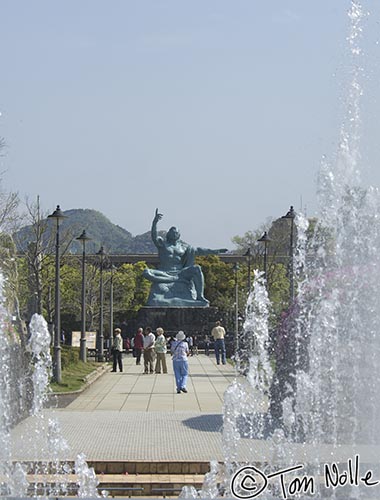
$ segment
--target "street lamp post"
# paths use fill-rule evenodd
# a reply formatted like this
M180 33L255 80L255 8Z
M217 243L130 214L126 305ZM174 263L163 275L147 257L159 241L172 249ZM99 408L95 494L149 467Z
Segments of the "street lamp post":
M114 267L115 266L111 265L110 287L110 321L109 325L110 333L110 340L109 351L110 353L113 345L113 290L114 292L113 285L113 279Z
M56 210L47 217L56 220L56 236L55 259L55 306L54 329L54 339L53 362L53 378L56 383L61 383L61 351L60 340L61 330L60 307L60 237L59 232L60 222L66 217L61 210L59 205L57 205Z
M238 352L239 342L239 325L238 320L239 322L238 305L238 265L239 264L235 263L233 269L234 269L235 283L235 350L236 354Z
M264 243L264 275L266 282L267 280L267 257L268 253L267 250L267 246L268 244L271 240L268 235L266 231L265 231L262 237L257 240L259 242Z
M252 256L251 249L250 246L244 254L247 258L248 264L248 271L247 282L248 294L250 293L251 289L251 260Z
M290 228L290 237L289 254L290 262L289 269L290 291L290 302L293 303L294 299L294 220L296 215L293 206L291 206L288 212L282 218L286 219L290 219L291 223Z
M103 281L103 277L104 259L105 253L102 245L100 249L97 253L100 257L100 308L99 331L99 340L100 344L99 346L98 361L104 361L104 325L103 321L104 317L104 298Z
M85 259L86 255L85 250L85 246L87 241L92 239L86 235L86 231L84 229L80 236L75 239L81 241L82 245L82 278L81 301L81 326L80 349L80 354L79 359L84 362L88 361L87 360L86 343L86 294L85 271Z

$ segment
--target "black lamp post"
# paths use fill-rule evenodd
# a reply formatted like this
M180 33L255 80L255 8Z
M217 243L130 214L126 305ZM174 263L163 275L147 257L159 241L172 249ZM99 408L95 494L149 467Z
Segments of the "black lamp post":
M61 210L59 205L57 205L56 210L47 217L56 220L56 225L55 271L55 307L54 330L54 340L53 363L53 378L56 383L61 383L61 352L60 339L61 331L60 308L60 243L59 232L60 222L66 217Z
M85 271L85 257L86 255L85 250L85 246L87 241L92 239L86 235L86 231L84 229L80 236L75 239L81 241L82 245L82 278L81 301L81 327L80 350L80 355L79 359L84 362L88 361L87 360L86 343L86 294Z
M286 219L290 219L291 223L290 228L290 239L289 254L290 262L289 269L290 291L290 300L292 304L294 300L294 221L296 214L294 210L293 206L291 206L288 212L282 218Z
M110 321L109 325L110 331L110 340L109 351L111 354L111 350L113 345L113 290L113 283L114 267L115 266L111 265L110 287Z
M100 249L97 253L100 258L100 308L99 331L99 340L100 344L99 346L98 361L104 361L104 325L103 321L104 317L104 298L103 281L103 277L104 261L105 253L102 245Z
M239 322L238 305L239 307L238 300L238 263L235 263L233 268L234 272L235 282L235 331L235 352L238 352L239 342Z
M271 240L268 235L266 231L265 231L261 238L260 238L256 241L263 243L264 243L264 275L266 282L267 280L267 254L268 254L267 250L267 246L268 244Z
M250 293L251 289L251 260L252 256L251 249L250 246L244 254L247 258L248 264L248 271L247 282L248 294Z

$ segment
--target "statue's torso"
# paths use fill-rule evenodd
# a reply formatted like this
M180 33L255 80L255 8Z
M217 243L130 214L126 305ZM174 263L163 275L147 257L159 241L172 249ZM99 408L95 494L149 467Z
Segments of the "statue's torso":
M183 269L183 259L185 254L187 250L187 246L183 245L180 241L175 244L168 244L167 242L163 242L163 245L159 246L160 269L166 271L177 271Z

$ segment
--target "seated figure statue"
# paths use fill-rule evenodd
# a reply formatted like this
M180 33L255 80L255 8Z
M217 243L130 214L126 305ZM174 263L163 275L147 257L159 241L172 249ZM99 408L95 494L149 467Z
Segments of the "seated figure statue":
M152 224L151 233L152 240L158 250L159 260L159 265L158 269L144 269L144 277L152 282L150 294L148 299L147 306L168 307L205 307L209 306L209 302L204 296L204 277L200 266L195 264L195 255L219 254L227 251L227 249L222 249L214 250L199 248L194 248L180 240L180 234L176 227L171 227L167 233L165 239L157 235L157 224L163 215L159 213L157 208L155 214Z

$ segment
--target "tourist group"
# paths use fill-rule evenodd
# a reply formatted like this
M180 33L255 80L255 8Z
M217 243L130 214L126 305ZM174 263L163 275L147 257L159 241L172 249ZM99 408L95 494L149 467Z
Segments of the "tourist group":
M154 334L149 326L144 329L139 327L136 334L132 341L133 354L136 359L136 365L141 365L141 357L143 357L144 367L144 374L164 374L168 373L166 358L168 352L170 352L172 359L173 370L176 382L176 387L177 393L187 393L186 385L189 373L188 356L198 355L198 340L197 336L186 336L184 332L180 331L174 336L167 338L165 337L163 328L159 327ZM219 365L221 360L223 364L226 364L226 353L224 341L225 331L218 320L211 333L214 340L216 361ZM123 341L120 328L116 328L114 332L114 338L112 347L113 361L113 372L118 371L123 372L123 363L122 359L123 347ZM209 356L209 350L210 342L207 335L204 342L205 348L205 354Z

